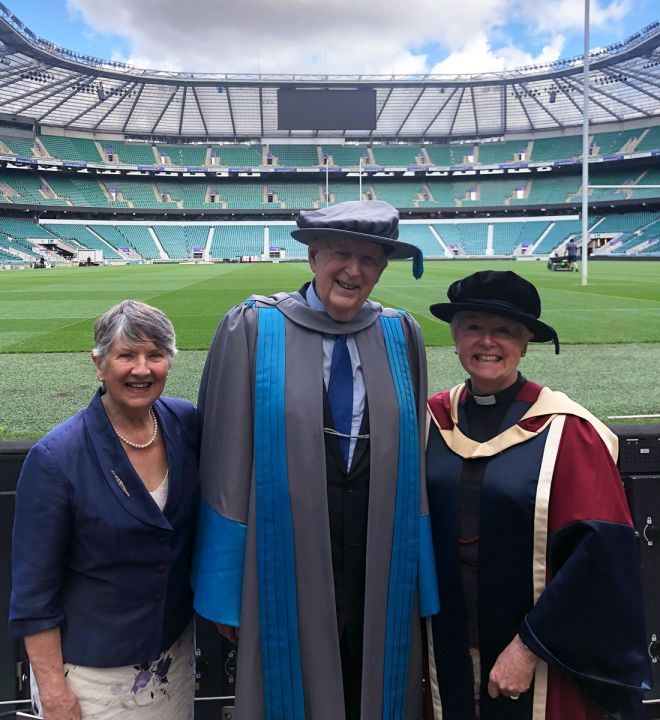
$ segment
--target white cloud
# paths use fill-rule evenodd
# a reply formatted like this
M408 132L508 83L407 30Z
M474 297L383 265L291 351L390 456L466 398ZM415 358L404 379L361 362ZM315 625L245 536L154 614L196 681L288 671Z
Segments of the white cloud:
M543 47L540 53L535 56L514 46L510 45L494 49L485 33L479 32L467 42L463 48L452 53L444 60L433 67L431 72L441 74L471 74L485 72L495 72L518 67L548 63L558 59L564 46L564 38L559 35L554 36L549 44Z
M475 23L488 29L498 25L505 14L506 0L472 0L469 6L448 0L410 0L404 6L392 0L339 0L317 3L306 0L284 0L272 5L260 0L228 0L222 4L216 0L194 0L184 3L178 0L114 0L111 13L98 0L68 0L69 11L80 14L85 22L101 34L126 36L131 50L126 60L142 67L212 72L255 72L257 67L266 72L391 73L393 65L398 73L427 71L429 63L422 47L437 42L451 49L460 48L473 33Z
M393 0L335 0L317 3L310 0L281 0L277 3L253 0L114 0L111 11L97 0L66 0L71 13L79 15L92 30L108 37L121 36L130 51L114 55L139 67L192 72L374 74L441 72L477 72L556 60L565 45L564 35L581 27L582 3L577 0L409 0L403 3ZM629 11L632 0L592 0L594 25L612 23ZM509 26L514 21L519 27L518 35L513 37ZM447 57L436 65L438 57Z
M525 18L537 32L548 32L581 31L584 26L584 3L579 0L539 0L535 2L521 3L521 10ZM618 22L632 10L632 0L613 0L608 3L602 3L597 0L591 0L590 7L590 27L597 28L605 27L609 24Z

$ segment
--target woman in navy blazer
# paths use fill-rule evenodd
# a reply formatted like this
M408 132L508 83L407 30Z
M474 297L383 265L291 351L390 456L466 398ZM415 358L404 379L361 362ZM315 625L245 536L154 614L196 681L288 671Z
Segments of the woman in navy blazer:
M192 718L194 687L192 628L192 593L189 583L191 541L198 502L197 415L194 406L181 400L160 397L176 350L174 331L169 319L157 309L134 301L125 301L106 312L96 323L93 357L101 387L89 406L51 431L30 450L18 482L13 543L13 583L10 612L10 631L24 637L36 684L33 688L36 709L48 720L124 718L170 720Z

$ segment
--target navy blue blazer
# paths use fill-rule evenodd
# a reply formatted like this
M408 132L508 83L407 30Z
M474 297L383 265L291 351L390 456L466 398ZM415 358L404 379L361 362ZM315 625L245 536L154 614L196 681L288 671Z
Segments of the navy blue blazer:
M196 408L186 401L161 397L154 406L166 445L169 467L169 494L162 513L129 462L106 414L98 393L89 406L48 433L29 451L18 482L13 540L13 581L9 619L10 634L22 637L55 627L60 627L64 662L104 668L152 661L181 634L192 616L192 591L189 584L191 548L199 495L198 468L198 424Z

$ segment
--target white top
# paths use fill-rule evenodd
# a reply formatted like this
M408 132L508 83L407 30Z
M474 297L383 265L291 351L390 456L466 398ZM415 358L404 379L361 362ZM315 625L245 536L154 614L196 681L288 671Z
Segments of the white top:
M154 500L162 512L165 506L167 500L168 494L169 480L169 471L167 471L163 480L161 484L153 491L149 491L151 496Z

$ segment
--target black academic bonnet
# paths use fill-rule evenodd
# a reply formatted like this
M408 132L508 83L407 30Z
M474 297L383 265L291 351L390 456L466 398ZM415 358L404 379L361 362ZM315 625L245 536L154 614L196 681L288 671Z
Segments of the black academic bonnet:
M381 244L388 259L413 258L413 275L417 278L421 277L423 270L423 258L421 250L416 246L399 240L399 212L386 201L348 201L315 210L302 210L296 220L298 228L290 233L297 241L306 244L318 239L348 238Z
M541 304L539 295L534 285L512 271L479 271L451 284L447 292L450 303L438 303L430 306L431 313L443 321L450 322L456 313L464 311L479 312L506 317L520 322L533 334L532 342L540 342L553 341L557 355L559 351L559 341L555 329L540 320Z

